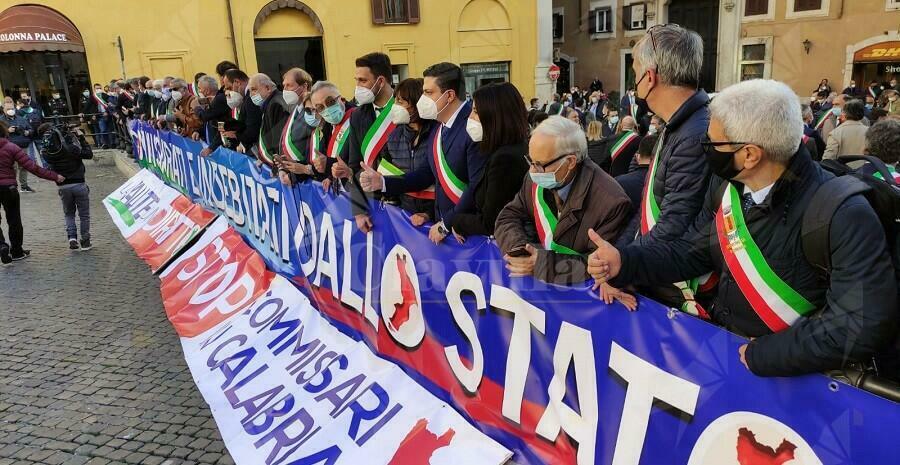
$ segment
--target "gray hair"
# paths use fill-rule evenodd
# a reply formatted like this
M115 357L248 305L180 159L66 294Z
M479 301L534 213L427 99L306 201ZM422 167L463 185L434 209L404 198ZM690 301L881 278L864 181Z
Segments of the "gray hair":
M700 36L695 32L674 24L652 27L634 46L632 50L633 55L639 62L641 66L641 76L649 69L654 69L658 75L662 84L681 87L698 88L703 60L703 42Z
M197 84L199 88L217 89L219 85L218 81L213 76L204 75L198 79Z
M555 138L555 151L557 156L565 154L575 154L579 162L584 160L587 156L587 141L586 136L580 125L561 116L554 115L541 122L532 132L532 134L543 134Z
M340 94L339 88L333 83L325 80L321 80L312 85L310 90L310 94L314 94L320 90L326 89L335 91Z
M153 81L153 87L156 88L162 88L164 84L164 80L160 79L157 79Z
M786 164L799 148L803 134L803 122L798 97L786 84L773 80L756 79L735 84L722 91L710 104L711 119L715 119L723 125L726 134L731 141L753 144L760 147L772 161Z
M265 86L270 89L277 89L275 82L267 75L262 73L258 73L250 77L250 82L254 82L258 85Z
M805 104L801 104L801 111L803 120L805 121L814 119L814 115L810 105L803 103Z
M171 86L173 88L187 88L188 84L186 80L181 78L177 78L172 81Z
M875 123L866 131L866 150L868 154L878 157L886 163L890 164L897 163L900 159L900 120L886 118Z

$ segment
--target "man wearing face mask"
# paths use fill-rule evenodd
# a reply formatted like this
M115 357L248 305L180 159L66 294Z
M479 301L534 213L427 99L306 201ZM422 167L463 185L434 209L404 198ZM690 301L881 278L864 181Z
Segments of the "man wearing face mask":
M858 88L856 84L855 80L851 80L846 88L842 92L843 94L853 98L863 98L863 94L862 89Z
M602 137L607 138L615 135L619 119L619 112L614 102L607 102L602 111L602 118L603 122L602 131Z
M339 158L349 140L350 130L350 118L357 108L349 103L344 101L337 86L328 81L320 81L314 84L310 92L310 105L320 117L319 125L321 133L317 141L311 141L308 152L315 177L323 182L323 186L327 188L331 186L330 174L333 166Z
M313 84L313 80L310 74L306 71L298 67L290 69L284 73L282 87L282 96L284 100L288 105L291 110L294 110L299 104L305 100L307 93Z
M194 108L198 106L197 97L189 93L188 83L183 79L177 79L172 82L172 89L170 93L173 104L173 113L159 117L184 137L189 137L196 141L200 139L200 133L203 129L203 124L198 115L194 112Z
M37 129L43 122L43 111L39 104L32 99L29 91L24 91L20 94L22 107L19 111L20 116L23 116L29 123L32 134L36 133ZM27 149L28 156L34 161L37 161L40 151L33 140ZM20 188L25 191L30 192L34 191L27 185L27 172L20 169Z
M631 205L627 196L615 180L587 158L587 144L585 136L579 125L560 116L551 116L532 131L528 149L529 173L516 196L498 215L494 234L512 276L532 276L548 283L567 284L580 283L588 279L586 255L593 247L587 233L592 228L609 240L615 240L627 223Z
M884 279L894 274L881 222L867 200L860 193L847 199L837 209L831 221L829 255L832 269L826 279L806 260L801 229L807 209L816 207L815 193L834 177L814 163L801 143L803 128L797 97L786 84L769 80L750 80L728 87L712 101L706 156L714 174L702 209L686 234L673 240L617 249L594 235L597 250L588 259L588 271L598 282L655 284L687 279L713 271L720 275L718 291L708 313L712 321L751 340L733 355L758 376L792 376L841 368L854 363L868 364L873 356L892 345L897 331L897 285L895 279Z
M843 104L840 118L840 125L830 133L822 159L836 159L843 155L860 155L864 153L865 145L865 135L868 128L862 121L864 117L864 105L861 100L853 99Z
M323 150L323 131L324 125L320 116L311 102L310 95L307 91L302 101L294 110L284 126L280 139L276 164L279 170L278 174L282 183L288 185L305 181L315 174L312 164L312 161L320 157Z
M633 48L633 67L637 77L634 105L647 108L666 122L653 153L649 175L638 215L634 216L626 233L619 238L619 243L645 246L658 242L666 242L682 236L701 208L709 177L709 173L701 144L709 123L708 96L702 89L698 89L703 56L703 43L698 33L673 24L651 27ZM693 283L679 282L672 285L642 290L666 304L697 315L695 296L697 287Z
M255 146L255 154L259 161L274 168L279 152L279 147L284 128L291 115L289 108L271 78L264 74L260 73L251 76L248 85L250 100L262 110L262 117L260 129Z
M260 107L254 104L249 94L249 78L245 72L236 68L226 71L223 80L226 90L226 103L231 110L230 114L231 120L225 122L223 131L219 134L227 139L229 148L245 154L250 154L250 150L258 141L262 117L262 111Z
M59 90L54 89L51 93L51 99L48 105L49 107L50 115L55 116L63 116L68 114L68 106L66 102L63 98Z
M153 84L147 85L150 81L149 77L145 76L141 76L134 85L136 89L135 104L133 111L134 118L144 121L149 113L149 105L151 97L152 97L149 91Z
M887 97L887 102L883 108L888 112L889 115L900 115L900 101L898 101L898 96L900 96L900 92L896 90L891 89L884 92Z
M220 122L228 125L233 121L231 109L228 105L226 95L223 89L218 87L219 82L212 76L206 75L199 78L197 85L200 94L197 98L197 104L194 108L194 112L204 124L199 132L199 138L207 142L208 146L200 152L203 157L207 155L222 145L222 139L219 135L218 126Z
M821 110L814 125L814 129L817 131L822 139L827 141L830 134L840 123L839 118L842 113L842 108L848 97L842 94L833 99L830 108Z

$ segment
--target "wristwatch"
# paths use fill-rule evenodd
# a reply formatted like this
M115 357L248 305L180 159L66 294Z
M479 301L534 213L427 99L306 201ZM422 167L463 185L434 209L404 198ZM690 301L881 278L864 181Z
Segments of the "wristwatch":
M438 230L438 232L445 236L449 235L450 231L446 228L443 222L444 221L442 221L437 224Z

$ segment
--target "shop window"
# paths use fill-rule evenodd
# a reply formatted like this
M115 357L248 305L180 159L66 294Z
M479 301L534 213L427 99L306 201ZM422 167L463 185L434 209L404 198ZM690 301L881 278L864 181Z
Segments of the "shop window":
M759 37L757 38L748 38L743 40L741 46L741 60L739 65L740 77L741 81L753 79L771 78L771 59L772 37Z
M554 42L564 42L564 9L560 7L561 8L554 8L552 17L553 37Z
M419 0L372 0L373 23L378 24L414 24L420 22Z
M484 85L496 82L509 82L510 62L490 62L488 63L483 63L463 64L461 65L467 93L470 94L476 89Z
M645 29L646 20L645 16L646 8L643 3L637 3L624 6L623 9L623 22L625 29L629 31Z

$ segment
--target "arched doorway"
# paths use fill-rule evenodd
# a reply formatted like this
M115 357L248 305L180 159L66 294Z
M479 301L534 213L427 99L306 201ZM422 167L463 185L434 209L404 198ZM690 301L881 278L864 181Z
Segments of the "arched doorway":
M258 71L268 75L280 85L283 73L292 67L300 67L310 73L314 80L326 79L323 42L323 28L316 14L304 3L293 0L274 0L265 6L257 16L254 25L254 40Z
M717 52L718 48L719 0L671 0L668 5L668 22L678 24L688 29L696 31L702 38L704 51L703 64L701 72L700 87L710 92L716 90Z
M900 78L900 31L889 31L884 34L872 37L847 47L847 58L844 76L844 86L848 85L850 79L855 79L858 86L867 87L870 82L874 81L884 85L894 78Z
M67 104L67 114L77 113L81 92L91 86L82 36L73 23L57 11L39 5L17 5L0 12L0 84L4 94L18 101L22 92L29 93L33 101L40 103L45 113L49 115L48 103L53 92L59 92L61 97Z

